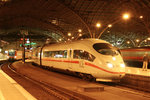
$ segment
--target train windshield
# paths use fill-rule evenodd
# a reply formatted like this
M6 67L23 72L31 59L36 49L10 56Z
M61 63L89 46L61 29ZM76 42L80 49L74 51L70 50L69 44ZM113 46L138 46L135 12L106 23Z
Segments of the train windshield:
M13 51L9 51L9 56L15 56L15 52Z
M110 55L115 56L113 55L118 55L119 53L116 48L109 44L105 43L97 43L93 45L93 48L98 52L101 54L106 55Z

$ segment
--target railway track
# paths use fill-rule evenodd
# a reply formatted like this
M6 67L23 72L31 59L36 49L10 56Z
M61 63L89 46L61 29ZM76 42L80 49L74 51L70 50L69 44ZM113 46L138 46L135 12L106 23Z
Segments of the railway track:
M35 70L41 71L41 72L37 74L40 74L37 76L40 76L42 75L42 77L44 76L41 74L40 73L43 73L47 75L47 76L51 75L53 76L48 78L53 79L52 77L54 76L55 77L54 79L59 77L59 79L58 80L62 79L70 77L71 79L68 81L66 82L70 82L74 80L75 82L79 82L81 83L76 83L81 86L86 85L87 87L89 83L90 84L94 84L96 86L100 85L105 87L104 90L105 91L97 92L82 92L82 93L77 91L73 92L75 90L70 89L62 88L64 87L62 83L60 86L59 80L57 83L58 84L54 84L55 82L53 81L44 81L48 79L46 78L40 80L40 77L36 78L32 78L33 72L27 75L27 74L29 71L30 70L24 68L22 69L16 68L18 69L11 69L16 67L13 66L13 67L10 66L10 68L6 66L2 68L4 69L4 70L9 76L13 77L17 77L20 79L23 79L23 77L25 81L22 82L22 80L21 80L22 84L21 84L24 88L24 84L26 84L30 82L32 83L31 88L38 87L38 89L35 90L37 91L43 91L40 93L35 93L35 91L34 89L34 93L30 93L35 97L39 99L37 100L49 100L47 99L54 100L95 100L93 99L99 100L99 98L102 98L103 100L103 95L105 98L104 100L106 100L110 99L109 96L107 97L104 96L103 93L105 94L105 93L109 94L108 93L112 95L119 96L120 99L126 97L124 98L128 98L124 95L129 96L129 100L138 97L136 96L141 96L137 98L141 98L136 100L149 100L150 96L149 97L149 93L145 93L144 91L140 91L116 84L97 82L90 82L82 81L81 79L74 77L74 78L71 76L65 77L66 75L64 76L59 73L53 74L52 73L54 72L50 72L51 74L50 73L49 75L49 71L43 70L39 68L34 67L30 67L28 68L32 68ZM44 95L40 97L35 95L39 94L41 95L45 93L46 94L48 95ZM93 93L99 97L97 98L96 96L95 99L92 95ZM18 70L24 70L25 72L23 73ZM19 83L20 85L20 83L17 79L17 83ZM78 86L74 84L75 88L76 87ZM11 76L10 72L13 73ZM55 99L50 99L52 97ZM88 83L88 84L85 84L85 82ZM15 75L13 74L17 74L17 76ZM59 76L58 74L59 74L61 75ZM7 72L10 71L9 73ZM27 90L28 88L25 90ZM71 91L69 90L73 90ZM27 68L27 65L26 67ZM20 73L22 74L19 74ZM29 77L26 77L27 76ZM52 82L52 85L51 83ZM80 93L82 94L79 94ZM90 98L91 97L93 98Z
M42 89L43 91L44 92L49 95L54 97L55 98L59 100L87 100L85 99L90 100L94 100L93 98L85 96L81 94L65 89L61 87L59 87L53 84L43 82L43 81L33 79L29 77L27 77L18 73L13 69L11 68L11 64L4 64L2 67L3 70L10 76L11 76L15 81L17 77L22 78L20 79L25 79L25 80L34 84Z
M126 84L124 81L123 83L124 79L125 80L123 77L123 81L122 80L120 81L122 82L117 83L101 82L96 82L96 80L95 79L91 77L93 79L83 78L84 77L80 75L76 75L72 74L73 76L83 79L84 81L88 81L96 83L101 84L108 86L111 86L119 88L130 88L134 90L142 91L146 92L150 92L149 88L145 88L147 89L139 87L139 85L133 84ZM33 65L37 66L46 70L51 70L51 71L54 69L50 69L46 67L42 67L38 65L33 63ZM132 79L132 81L136 81L136 79Z

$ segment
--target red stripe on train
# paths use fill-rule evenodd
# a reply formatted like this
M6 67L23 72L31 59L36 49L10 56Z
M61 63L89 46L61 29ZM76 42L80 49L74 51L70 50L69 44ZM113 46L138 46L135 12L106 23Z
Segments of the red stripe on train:
M114 72L106 70L95 65L87 62L85 62L85 65L87 65L101 70L112 74L125 74L125 72Z
M106 70L95 65L87 62L85 62L85 65L96 68L103 71L113 74L125 74L125 72L114 72ZM63 60L58 60L48 59L44 59L42 60L49 61L53 61L60 62L73 63L79 64L79 61L75 61Z
M150 51L150 49L126 49L122 50L119 51L123 52L129 52L127 51L131 52L129 51L133 52L137 51L146 52Z
M135 60L142 60L144 58L142 57L136 57L124 56L123 59L126 60L130 59Z

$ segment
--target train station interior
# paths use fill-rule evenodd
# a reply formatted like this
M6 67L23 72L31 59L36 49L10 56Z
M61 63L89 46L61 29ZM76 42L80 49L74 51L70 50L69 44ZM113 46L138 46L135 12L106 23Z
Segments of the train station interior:
M150 96L150 42L150 0L0 0L0 100L63 100L68 100L68 98L74 100L116 100L133 100L149 100ZM58 66L69 66L65 69L66 73L62 75L61 71L55 72L55 70L60 68L52 69L55 67L54 63ZM85 68L81 71L77 71L72 68L76 65L78 64L80 68ZM146 67L144 67L144 56L148 54ZM102 61L96 62L98 58L96 53L100 53L103 55L98 59ZM109 44L95 46L97 43L96 41ZM113 83L108 79L116 80L119 78L119 83ZM104 61L108 64L104 67L98 66L101 64L102 66ZM97 70L101 70L103 74L98 74ZM93 81L98 80L103 82L97 82L93 83ZM101 46L100 48L104 50L99 50L97 46ZM107 54L107 49L112 50ZM55 87L56 91L50 90ZM25 81L27 77L31 80ZM92 42L95 43L89 48ZM10 54L15 56L10 58ZM105 60L104 56L109 56ZM42 78L38 81L37 77ZM70 77L70 71L73 72ZM49 79L45 78L51 75ZM35 88L31 89L34 84ZM112 61L109 60L110 55ZM92 73L93 69L96 73ZM18 74L16 76L13 71ZM121 69L116 67L121 66ZM114 89L114 94L111 92ZM105 96L110 94L110 97ZM85 69L90 67L92 69ZM92 51L93 47L95 51ZM55 74L58 74L55 78ZM62 48L62 50L57 50ZM26 78L21 78L25 76ZM83 48L83 50L79 49ZM39 75L35 74L39 73ZM117 89L115 89L116 85ZM18 52L18 59L17 55ZM48 62L55 62L51 63Z
M15 49L19 49L20 43L23 37L23 34L25 34L25 38L29 39L31 42L41 45L46 42L56 42L69 41L87 38L99 38L107 41L120 48L127 47L132 47L144 45L149 45L149 16L149 0L90 0L34 0L0 0L0 7L1 7L0 11L1 20L0 24L1 32L0 31L1 48L10 48L6 46L13 44ZM27 31L22 33L21 30Z

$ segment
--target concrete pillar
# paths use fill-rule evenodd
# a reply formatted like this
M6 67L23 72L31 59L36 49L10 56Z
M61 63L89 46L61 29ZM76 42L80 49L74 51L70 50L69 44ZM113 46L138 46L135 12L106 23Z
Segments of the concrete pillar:
M25 35L29 34L28 33L28 31L26 30L20 30L21 33L23 37L22 46L22 62L25 63Z

